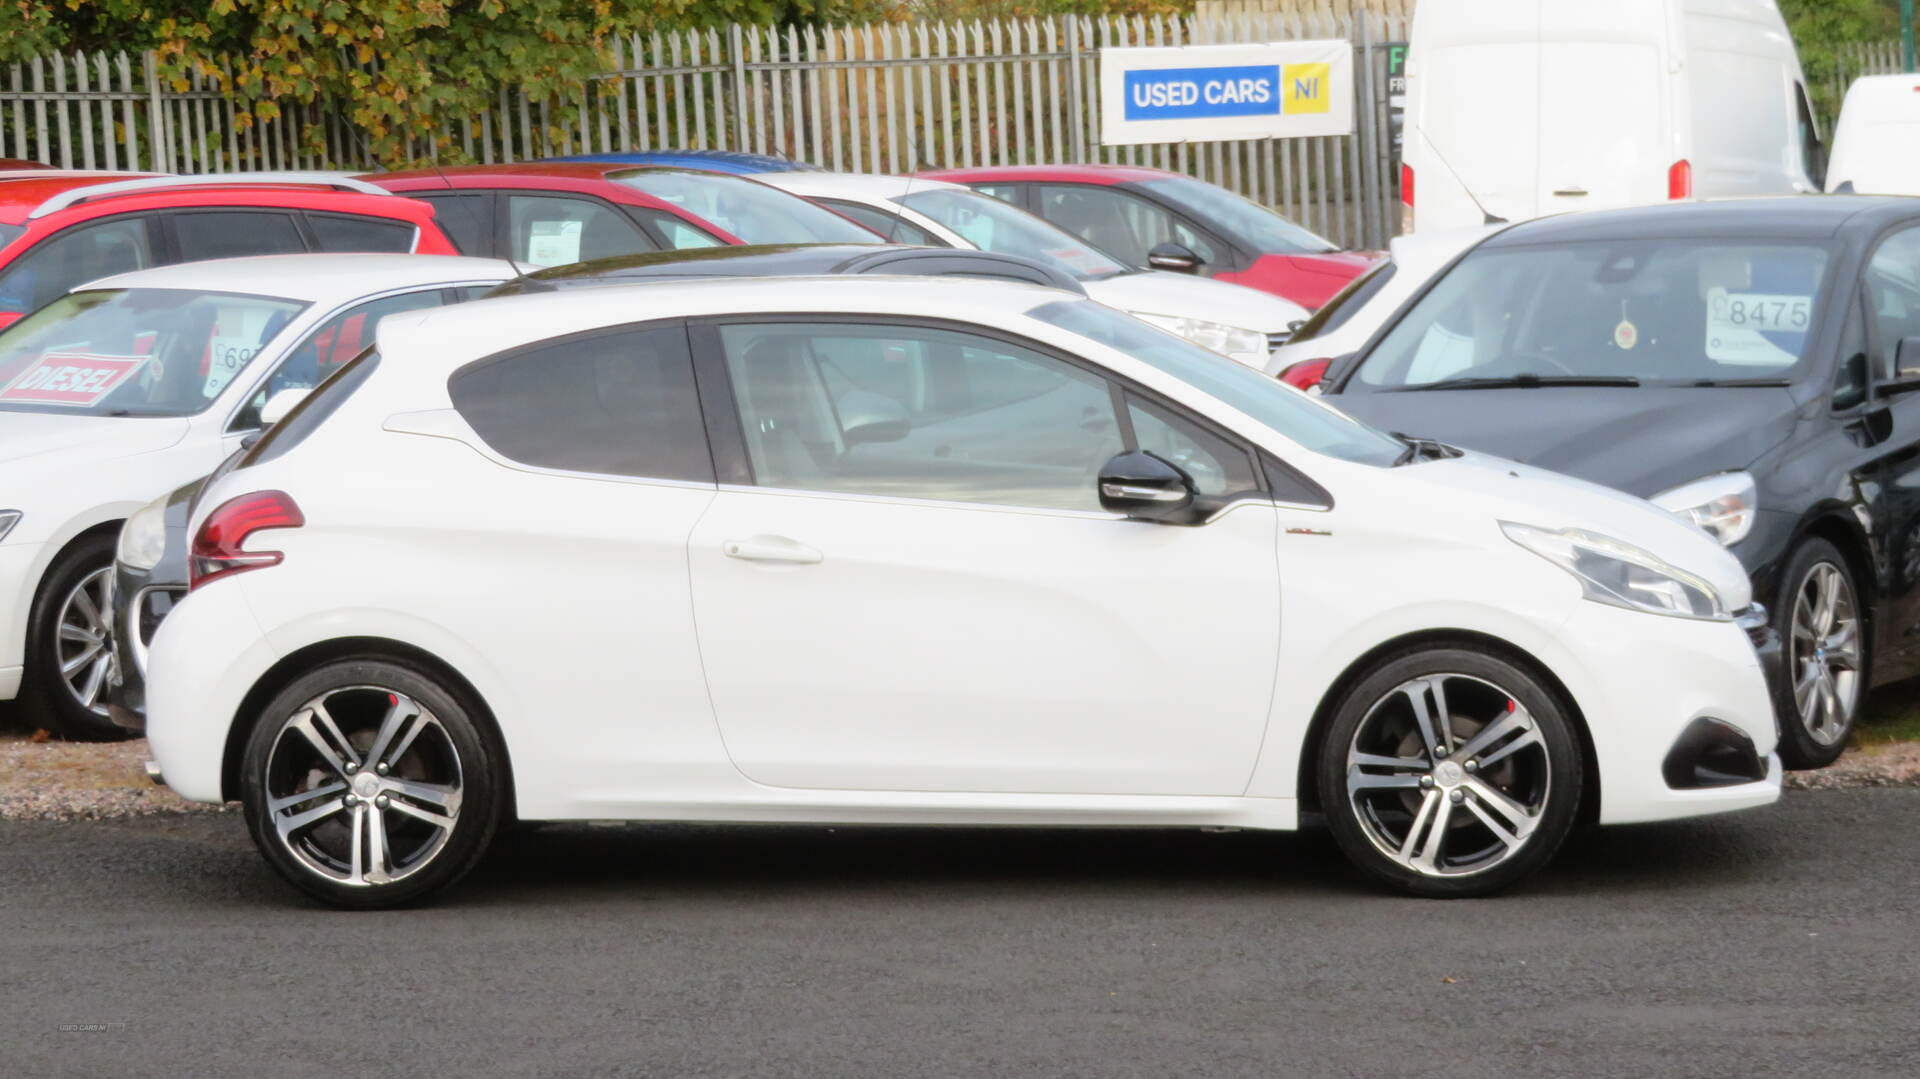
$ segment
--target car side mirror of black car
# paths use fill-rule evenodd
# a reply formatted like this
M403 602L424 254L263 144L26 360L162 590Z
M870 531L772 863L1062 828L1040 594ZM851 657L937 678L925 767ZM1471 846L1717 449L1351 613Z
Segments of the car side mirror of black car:
M1920 391L1920 335L1901 338L1896 347L1893 378L1879 388L1883 395L1894 395Z
M1147 260L1150 267L1159 270L1186 273L1196 273L1205 262L1193 251L1184 245L1170 241L1155 245L1147 254Z
M910 417L905 408L893 399L882 394L864 390L851 390L834 402L839 414L844 440L848 446L897 441L906 437L912 426Z
M1097 485L1100 504L1105 510L1140 520L1177 522L1186 516L1195 503L1196 494L1190 477L1177 467L1146 451L1135 450L1119 454L1109 459L1099 470Z

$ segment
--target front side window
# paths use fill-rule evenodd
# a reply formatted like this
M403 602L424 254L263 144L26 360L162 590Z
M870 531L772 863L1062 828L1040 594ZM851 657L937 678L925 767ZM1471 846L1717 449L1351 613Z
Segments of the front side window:
M1706 240L1632 239L1475 250L1454 267L1405 314L1362 364L1346 389L1388 389L1564 378L1687 385L1733 380L1784 379L1800 373L1828 258L1825 249L1807 244Z
M1172 241L1189 248L1205 263L1216 266L1221 260L1220 250L1164 208L1114 188L1090 184L1044 185L1038 189L1041 217L1132 266L1146 268L1151 248Z
M1225 235L1236 237L1255 250L1266 253L1308 254L1338 250L1335 244L1269 209L1217 185L1189 177L1167 177L1142 182L1139 187L1162 201Z
M504 457L527 465L576 472L712 483L714 478L684 326L672 325L565 338L478 361L455 372L448 384L454 406L482 440Z
M1901 338L1920 336L1920 227L1896 233L1881 243L1872 256L1863 277L1868 314L1872 324L1875 349L1872 359L1873 375L1882 382L1894 377L1896 352Z
M1177 415L1164 407L1129 394L1127 400L1130 419L1139 448L1181 468L1193 481L1195 491L1201 496L1224 498L1259 489L1253 459L1246 449Z
M607 205L586 199L515 194L508 197L510 257L519 264L546 267L655 250L655 246L638 225Z
M1189 384L1272 429L1309 451L1362 464L1392 465L1405 449L1404 444L1317 400L1241 364L1225 361L1216 353L1104 305L1088 300L1051 301L1026 312L1030 316L1131 356Z
M1080 280L1099 279L1126 271L1125 266L1057 227L1022 210L973 191L944 188L933 188L907 194L894 200L952 230L979 250L1019 256L1059 265Z
M711 223L749 244L815 243L879 243L881 239L866 228L795 195L755 181L736 176L674 169L645 169L622 173L609 178L671 204L696 218Z
M29 312L49 304L73 288L112 275L146 268L153 263L146 218L128 217L65 229L33 247L0 272L0 312Z
M179 261L188 262L225 258L304 252L307 248L291 213L249 210L177 212L170 214Z
M185 416L203 411L262 353L304 307L300 302L270 297L167 289L92 290L65 296L0 332L0 410L119 416Z
M446 290L436 287L399 295L384 297L359 304L330 318L291 350L231 425L236 430L258 428L260 411L278 391L314 387L372 345L379 322L390 314L439 306L445 301Z
M1107 381L1050 356L981 336L933 327L757 323L723 326L720 335L754 478L760 486L1062 510L1099 511L1095 479L1102 464L1124 448Z

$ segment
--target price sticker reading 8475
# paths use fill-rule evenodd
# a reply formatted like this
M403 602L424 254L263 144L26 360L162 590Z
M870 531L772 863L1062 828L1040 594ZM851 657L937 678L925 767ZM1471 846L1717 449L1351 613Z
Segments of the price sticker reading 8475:
M1715 360L1731 363L1776 366L1786 366L1797 359L1796 354L1779 346L1790 341L1772 340L1763 335L1803 334L1811 324L1813 298L1809 295L1746 293L1734 293L1720 287L1709 289L1707 298L1706 341L1708 355Z

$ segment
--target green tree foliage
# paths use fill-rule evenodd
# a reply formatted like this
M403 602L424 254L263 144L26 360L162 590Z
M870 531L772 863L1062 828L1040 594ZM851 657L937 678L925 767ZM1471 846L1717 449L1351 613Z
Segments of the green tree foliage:
M1899 34L1897 0L1778 0L1793 37L1816 111L1831 118L1839 108L1840 81L1852 73L1844 71L1839 48L1848 44L1892 39Z
M0 62L58 50L155 49L163 77L182 90L194 74L210 78L243 110L242 124L279 115L281 103L340 102L380 160L393 165L434 150L433 141L444 120L460 123L484 110L504 86L562 105L558 120L565 122L565 95L605 68L611 40L630 31L747 23L866 21L893 10L886 0L0 0Z

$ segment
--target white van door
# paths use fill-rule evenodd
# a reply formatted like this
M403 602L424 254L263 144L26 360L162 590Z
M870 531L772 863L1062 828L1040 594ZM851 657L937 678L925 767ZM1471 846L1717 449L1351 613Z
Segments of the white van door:
M1415 175L1414 225L1421 231L1481 226L1485 214L1514 222L1536 216L1537 150L1534 139L1542 118L1538 90L1539 62L1536 35L1541 0L1423 0L1416 13L1409 54L1407 131L1404 161Z
M1674 160L1672 87L1666 59L1669 54L1667 0L1612 0L1605 4L1540 4L1537 215L1659 202L1668 196L1668 171Z
M1814 190L1807 164L1811 123L1799 124L1803 80L1793 43L1772 0L1683 0L1685 11L1683 64L1687 77L1691 133L1690 158L1696 198L1784 194Z

